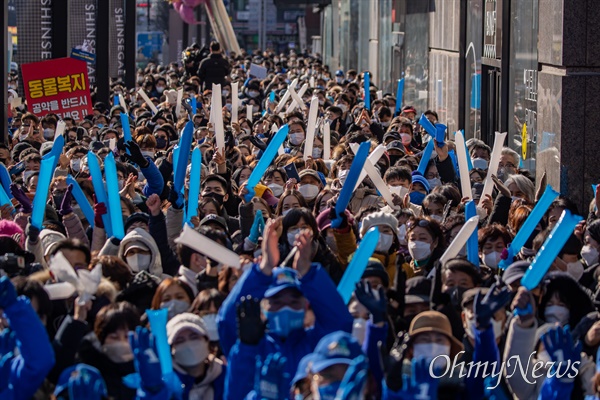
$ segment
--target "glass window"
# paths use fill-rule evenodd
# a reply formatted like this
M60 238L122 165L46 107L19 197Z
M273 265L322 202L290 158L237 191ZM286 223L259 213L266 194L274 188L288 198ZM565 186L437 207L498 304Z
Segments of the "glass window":
M481 59L483 48L483 0L469 0L468 6L466 37L466 68L465 91L465 109L468 114L465 117L465 138L468 139L473 137L481 139Z
M511 91L509 93L509 112L513 113L509 120L509 132L507 144L522 156L522 167L535 172L537 124L537 91L538 57L537 43L538 21L538 0L523 0L511 3L511 33L510 54L511 58L509 75Z

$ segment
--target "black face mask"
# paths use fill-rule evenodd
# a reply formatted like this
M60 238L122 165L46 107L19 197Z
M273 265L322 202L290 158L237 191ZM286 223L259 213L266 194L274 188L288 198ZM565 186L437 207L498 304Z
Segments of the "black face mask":
M211 197L214 199L222 206L224 201L224 195L219 194L214 192L212 192L204 195L203 197Z
M56 209L59 209L61 206L64 195L52 195L54 205Z
M449 288L446 292L450 297L451 302L454 307L458 310L462 309L461 308L461 303L463 295L468 289L458 286L454 286L456 287Z
M158 149L166 149L167 147L167 140L161 137L157 138L156 139L157 144L156 147Z

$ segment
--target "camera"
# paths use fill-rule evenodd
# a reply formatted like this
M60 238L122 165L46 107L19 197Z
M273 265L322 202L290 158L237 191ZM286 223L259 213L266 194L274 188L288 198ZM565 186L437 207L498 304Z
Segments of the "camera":
M8 253L0 256L0 269L4 271L8 275L10 276L19 274L25 268L27 264L24 256L13 254L15 253Z

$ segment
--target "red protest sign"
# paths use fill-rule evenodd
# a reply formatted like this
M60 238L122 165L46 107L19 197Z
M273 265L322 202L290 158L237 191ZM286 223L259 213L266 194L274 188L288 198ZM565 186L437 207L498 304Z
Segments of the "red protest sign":
M31 112L40 117L50 113L56 114L61 118L71 117L76 120L81 120L87 115L92 114L92 107L86 62L70 58L60 58L36 63L23 64L21 67L28 108Z

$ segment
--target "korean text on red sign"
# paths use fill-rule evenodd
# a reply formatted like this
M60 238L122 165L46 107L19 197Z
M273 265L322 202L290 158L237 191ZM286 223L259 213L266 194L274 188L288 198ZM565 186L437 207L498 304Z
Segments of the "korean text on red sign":
M56 114L62 119L70 117L76 120L81 120L87 115L92 114L92 108L87 70L87 64L83 61L70 58L62 58L27 64L22 65L22 73L27 102L29 110L39 117L52 113Z

